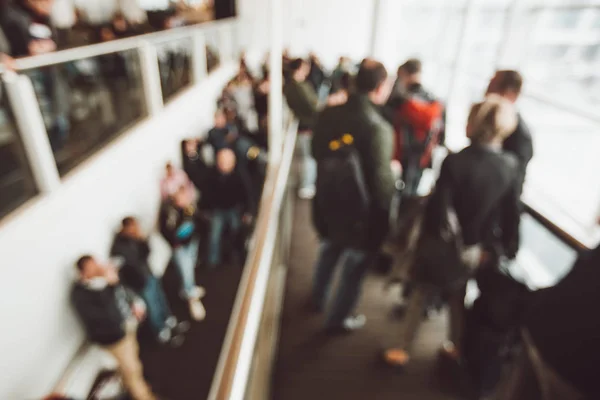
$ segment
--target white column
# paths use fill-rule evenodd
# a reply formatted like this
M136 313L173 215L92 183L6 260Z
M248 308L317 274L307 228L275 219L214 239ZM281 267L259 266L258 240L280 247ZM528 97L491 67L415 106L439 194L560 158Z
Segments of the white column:
M156 48L152 44L145 42L139 49L139 53L141 66L141 70L145 97L145 102L149 116L151 116L159 112L163 107L163 98L158 60Z
M24 147L38 190L43 193L47 193L56 189L60 184L60 177L43 119L34 90L31 80L26 76L13 73L4 73L4 79L8 97L19 131Z
M206 77L207 73L206 43L206 41L203 32L199 30L195 31L192 37L192 68L193 80L195 84L199 83Z
M457 90L462 87L463 83L461 78L468 64L469 55L471 48L473 31L475 27L476 15L476 5L477 0L469 0L464 11L464 18L461 31L459 36L459 40L456 57L453 64L449 98L451 99L458 93Z
M451 150L456 150L465 145L466 141L465 131L466 117L468 111L464 102L464 96L468 95L468 77L465 71L468 65L472 42L476 20L476 6L477 0L469 0L464 11L464 18L457 48L457 52L452 69L450 80L450 85L448 97L448 113L447 136L447 144Z
M269 109L269 162L276 163L280 161L283 145L283 95L282 91L283 81L282 77L283 29L283 9L281 0L270 0L270 19L271 23L270 36L270 58L269 62L270 78Z
M377 58L377 53L379 38L379 33L381 29L381 13L383 12L383 8L382 2L385 0L373 0L373 11L371 31L371 41L369 51L369 56L372 58Z
M219 53L221 58L221 62L224 63L231 61L233 57L233 47L232 49L233 34L230 23L226 23L219 26L217 31L218 33L219 49Z

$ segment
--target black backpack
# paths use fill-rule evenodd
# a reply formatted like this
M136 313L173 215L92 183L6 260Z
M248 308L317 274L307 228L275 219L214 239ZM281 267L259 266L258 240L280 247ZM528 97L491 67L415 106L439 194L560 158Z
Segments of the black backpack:
M361 160L352 134L345 133L328 143L328 153L318 162L317 193L315 203L327 233L327 239L338 245L349 247L362 247L367 241L371 201L365 181Z

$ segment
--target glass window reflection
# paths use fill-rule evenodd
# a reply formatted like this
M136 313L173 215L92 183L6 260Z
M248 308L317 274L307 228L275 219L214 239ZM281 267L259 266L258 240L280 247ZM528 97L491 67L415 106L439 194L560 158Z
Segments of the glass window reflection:
M189 86L192 81L191 61L192 53L192 38L159 44L157 47L157 53L159 61L159 68L161 80L162 95L165 102L184 88Z
M207 68L209 73L216 69L220 64L221 59L219 51L219 36L217 30L213 30L205 33L206 48Z
M85 159L146 115L139 56L137 50L130 50L119 53L109 54L25 72L32 80L60 174L63 176Z
M37 191L22 144L11 113L4 88L0 84L0 201L0 219L35 195Z

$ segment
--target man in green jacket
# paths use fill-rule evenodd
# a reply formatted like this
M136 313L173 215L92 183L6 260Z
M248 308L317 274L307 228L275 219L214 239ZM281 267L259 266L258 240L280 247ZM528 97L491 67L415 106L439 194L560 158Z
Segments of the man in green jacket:
M380 114L378 106L384 104L391 90L391 83L387 79L387 72L382 64L373 60L364 60L355 79L356 93L353 93L345 104L327 108L319 115L314 128L312 152L318 164L322 162L330 152L329 147L331 141L346 133L350 134L354 139L371 205L366 238L365 242L353 248L331 242L320 215L326 211L313 206L315 223L322 241L320 256L316 264L315 271L312 302L317 311L323 310L331 280L338 260L342 261L342 272L338 292L326 320L326 330L336 333L350 332L364 326L366 319L363 315L355 316L350 315L358 299L364 275L368 266L378 252L387 234L389 213L395 183L390 166L393 146L393 128ZM319 193L315 193L321 204L326 203L326 199L319 198Z
M310 152L311 140L311 134L319 108L318 96L313 87L307 80L310 69L309 63L299 58L294 60L290 64L290 71L291 75L286 81L284 88L284 94L290 108L299 121L299 125L298 146L301 153L301 161L302 169L300 185L298 194L301 199L311 199L315 193L316 169L315 161Z

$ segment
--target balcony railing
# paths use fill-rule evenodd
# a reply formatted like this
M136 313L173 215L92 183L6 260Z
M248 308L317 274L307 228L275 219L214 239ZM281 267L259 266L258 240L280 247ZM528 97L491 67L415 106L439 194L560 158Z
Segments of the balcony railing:
M0 89L0 193L0 219L33 197L53 191L68 173L134 125L160 112L164 105L187 88L202 81L208 74L223 62L232 61L239 53L236 36L238 23L234 18L180 28L24 58L16 60L16 71L0 70L2 85Z

